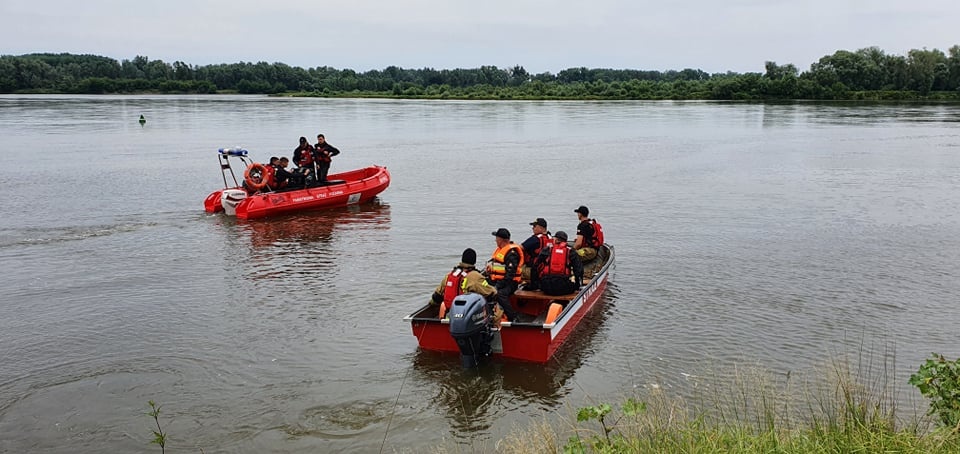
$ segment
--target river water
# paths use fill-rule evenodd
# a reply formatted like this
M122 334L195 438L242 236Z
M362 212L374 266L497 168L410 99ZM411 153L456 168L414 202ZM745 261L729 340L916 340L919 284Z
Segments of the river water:
M814 368L839 351L895 352L896 384L905 397L914 392L905 381L930 352L960 356L960 107L953 105L873 104L748 104L692 102L526 102L282 99L248 96L1 96L0 112L0 452L142 452L152 450L147 400L159 403L169 452L388 452L432 449L493 450L498 440L548 414L568 415L580 406L614 402L652 385L682 395L690 377L716 367L756 363L777 374ZM463 371L456 357L420 351L403 317L423 303L466 246L486 257L495 247L491 231L506 226L518 241L530 234L529 222L544 216L551 231L575 232L578 205L588 205L618 253L608 288L596 313L546 367L499 360L478 371ZM291 153L300 135L313 139L318 132L342 150L331 171L385 164L394 180L374 204L246 223L202 212L203 197L223 185L215 152L219 147L243 145L257 161Z

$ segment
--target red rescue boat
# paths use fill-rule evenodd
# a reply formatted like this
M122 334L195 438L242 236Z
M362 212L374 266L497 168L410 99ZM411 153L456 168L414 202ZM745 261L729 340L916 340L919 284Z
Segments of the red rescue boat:
M490 323L482 328L483 332L478 333L478 338L488 338L490 353L501 357L540 363L546 363L585 317L589 317L591 312L603 294L614 259L614 247L605 243L598 251L598 258L585 265L592 273L578 292L567 295L549 296L540 291L518 290L511 298L511 304L520 314L514 322ZM451 333L451 318L439 318L439 306L427 304L403 319L409 322L422 350L464 353ZM480 294L459 295L454 301L454 305L475 305L479 308L473 316L490 318L489 311L478 306L486 305Z
M385 167L375 165L368 167L330 175L324 184L304 188L271 190L269 185L261 182L266 178L263 173L266 166L252 162L247 157L247 151L239 148L228 148L218 150L225 188L214 192L207 196L204 202L205 211L211 213L223 212L241 219L252 219L307 210L345 206L368 202L388 187L390 182L390 175ZM239 184L230 162L231 157L240 160L246 169L244 177L249 181L254 177L257 192L252 193ZM235 185L230 186L227 178L228 171Z

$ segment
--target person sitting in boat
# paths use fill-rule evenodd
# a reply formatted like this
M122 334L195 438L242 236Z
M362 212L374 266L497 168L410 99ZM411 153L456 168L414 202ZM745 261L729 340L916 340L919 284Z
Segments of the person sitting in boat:
M292 160L297 167L294 172L300 175L306 184L315 180L314 161L315 150L313 146L308 143L306 137L300 137L298 147L294 150Z
M580 256L567 244L568 237L565 231L558 231L555 235L554 242L543 249L538 257L537 272L533 273L530 285L537 287L547 295L564 295L576 292L582 286L584 271Z
M515 320L517 313L510 303L509 299L516 291L521 280L522 268L524 263L522 247L518 244L510 241L511 233L505 228L500 228L491 234L495 237L497 247L493 253L485 271L489 282L497 288L497 301L509 321Z
M467 293L476 293L481 295L489 302L494 300L497 290L487 282L485 277L475 268L476 260L476 253L474 249L468 248L463 251L460 263L448 273L432 295L430 305L440 305L439 318L444 318L445 313L449 310L455 297Z
M522 281L531 281L531 271L535 266L535 262L542 249L552 243L550 233L547 229L547 221L543 218L538 218L529 224L532 226L533 234L520 244L523 248L525 265L522 270Z
M276 174L276 169L278 168L279 164L279 158L275 156L273 156L269 158L269 165L272 169L272 170L275 176Z
M598 222L594 219L589 219L589 209L585 206L580 206L573 211L577 214L579 222L577 229L577 235L574 244L574 248L581 257L583 262L589 262L597 257L597 249L601 247L604 241L602 228Z
M317 134L317 142L314 146L315 152L314 156L317 163L317 171L318 169L317 181L321 183L326 182L332 159L331 158L340 154L340 151L335 147L326 142L324 134Z
M292 180L293 174L289 171L287 169L289 162L288 158L284 157L278 158L271 158L271 164L274 168L274 173L275 189L282 189L290 187L293 181Z

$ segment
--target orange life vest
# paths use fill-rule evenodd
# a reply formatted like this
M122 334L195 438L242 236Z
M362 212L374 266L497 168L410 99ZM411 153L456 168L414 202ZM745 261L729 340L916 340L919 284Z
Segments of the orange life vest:
M504 246L495 250L492 256L490 265L488 265L488 273L491 281L498 281L504 279L506 274L505 258L508 252L512 249L516 250L519 257L519 261L515 275L512 279L517 282L521 282L522 276L520 271L524 263L524 254L521 245L511 242Z

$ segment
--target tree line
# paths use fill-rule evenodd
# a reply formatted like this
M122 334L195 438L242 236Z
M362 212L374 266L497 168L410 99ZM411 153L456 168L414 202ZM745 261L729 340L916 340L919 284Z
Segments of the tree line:
M42 53L0 57L0 93L65 93L88 94L156 92L163 93L206 93L291 94L303 96L427 98L432 99L618 99L644 100L679 99L718 100L851 100L866 99L889 100L960 100L960 46L954 45L945 53L937 49L910 50L905 56L888 54L876 46L852 51L840 50L821 58L803 72L792 64L779 65L771 61L765 62L765 73L710 73L697 69L670 70L666 71L598 68L569 68L554 74L549 72L530 74L520 65L505 69L487 65L471 69L407 69L394 66L364 72L323 66L305 69L281 63L237 63L193 66L177 60L172 64L142 56L120 61L104 56Z

